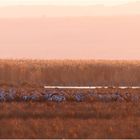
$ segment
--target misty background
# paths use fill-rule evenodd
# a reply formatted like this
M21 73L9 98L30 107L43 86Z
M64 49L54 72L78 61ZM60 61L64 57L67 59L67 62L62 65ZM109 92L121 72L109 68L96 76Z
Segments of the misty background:
M140 59L140 48L139 50L140 42L140 2L131 2L131 3L113 6L96 5L88 6L43 6L39 5L29 6L6 6L0 7L0 58L24 58L47 59L110 59Z

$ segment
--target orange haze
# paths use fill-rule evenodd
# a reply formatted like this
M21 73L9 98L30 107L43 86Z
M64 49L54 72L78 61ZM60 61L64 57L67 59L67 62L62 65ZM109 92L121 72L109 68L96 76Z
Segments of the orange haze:
M71 17L66 16L64 17L55 16L45 17L47 16L39 17L24 17L19 18L11 17L3 18L2 13L0 13L0 58L46 58L44 59L51 58L62 59L66 58L73 59L109 59L140 59L140 16L135 14L133 15L125 14L127 15L97 16L80 16L74 17L74 15Z

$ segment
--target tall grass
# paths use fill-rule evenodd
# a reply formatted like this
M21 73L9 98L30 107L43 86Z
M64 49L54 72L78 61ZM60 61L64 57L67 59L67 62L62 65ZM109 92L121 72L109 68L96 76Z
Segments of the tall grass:
M12 60L0 60L0 84L4 84L21 85L29 84L40 85L40 86L45 85L59 85L88 86L96 86L98 85L103 86L107 85L108 86L119 86L117 85L124 86L140 86L140 61L118 61L96 60L14 60L10 59Z
M14 139L12 138L19 139L34 139L32 138L41 139L62 139L66 138L73 139L116 139L122 138L126 139L131 138L136 139L140 138L139 128L140 124L140 115L139 111L140 107L140 103L121 103L114 102L116 103L92 102L93 103L86 102L78 103L68 102L70 103L65 102L60 104L56 103L32 103L28 102L24 103L19 103L13 102L15 103L0 103L0 138L3 139Z

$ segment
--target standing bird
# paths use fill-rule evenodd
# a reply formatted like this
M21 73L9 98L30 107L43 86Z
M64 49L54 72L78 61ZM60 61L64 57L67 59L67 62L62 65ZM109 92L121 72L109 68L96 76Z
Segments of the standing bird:
M0 90L0 102L5 101L5 97L4 90Z

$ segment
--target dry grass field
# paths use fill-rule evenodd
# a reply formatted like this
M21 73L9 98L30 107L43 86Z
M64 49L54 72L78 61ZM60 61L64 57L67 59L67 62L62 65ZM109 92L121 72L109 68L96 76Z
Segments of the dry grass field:
M93 61L95 60L86 61L78 60L80 61L66 60L61 61L29 60L0 60L0 138L52 138L140 138L140 89L120 89L116 88L116 89L111 88L112 85L117 86L139 86L140 80L140 61ZM50 89L44 90L43 85L71 85L75 86L78 85L83 86L90 85L109 86L109 89L79 90L68 90ZM48 98L49 93L55 93L55 99L58 98L59 94L62 94L66 99L61 102L57 102L56 100L52 100L52 96ZM37 95L38 99L37 100L25 98L24 94L29 96L33 95ZM78 94L78 99L76 98Z
M140 138L140 133L139 135L140 127L140 100L131 100L131 97L135 96L139 96L140 90L138 89L110 89L82 90L54 90L56 91L50 90L44 92L62 92L67 96L66 100L62 102L58 102L46 100L33 101L29 100L25 101L24 100L2 101L0 103L0 138L62 138ZM98 95L111 95L117 91L126 100L103 100L97 99L97 100L93 97L89 97L84 100L79 102L70 97L75 93L79 93L79 92L86 96L90 93ZM29 87L25 87L16 88L18 96L20 96L22 90L27 91L27 93L31 93L33 91L37 93L41 93L45 90L43 88ZM9 88L4 86L0 88L8 89ZM130 96L125 97L127 92Z
M114 85L116 86L120 85L123 86L127 85L132 86L140 86L140 61L125 61L93 60L0 60L0 83L6 84L17 85L26 85L26 84L39 86L50 85L60 85L87 86L91 85L94 86L103 86L105 85L110 86Z
M111 103L97 102L83 102L79 103L75 102L53 103L50 102L48 103L43 102L39 103L28 102L26 103L13 102L11 103L1 103L0 106L0 138L140 138L140 103L133 103L129 102L121 103L115 102Z

